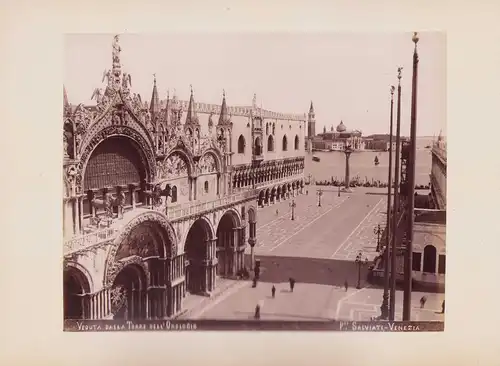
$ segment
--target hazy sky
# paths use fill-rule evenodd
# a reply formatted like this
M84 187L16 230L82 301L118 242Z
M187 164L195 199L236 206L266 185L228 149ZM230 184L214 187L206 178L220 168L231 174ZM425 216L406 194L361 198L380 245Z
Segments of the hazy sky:
M316 133L322 132L323 126L334 127L342 120L348 129L361 129L364 135L387 132L389 127L390 97L390 85L397 85L397 66L403 66L402 91L402 135L409 135L413 45L410 33L341 33L321 34L291 33L229 34L164 34L160 35L124 34L120 36L122 70L132 75L132 92L141 94L144 99L150 100L155 72L160 98L165 98L169 88L171 95L175 88L179 99L189 99L189 85L193 84L196 102L221 103L223 88L229 105L251 105L253 94L257 93L257 103L267 110L291 113L307 113L311 99L314 104L316 115ZM418 89L418 135L436 136L441 129L446 135L446 37L444 33L420 33L418 48L420 59ZM104 69L111 69L111 52L113 35L109 34L66 35L64 42L64 81L70 102L92 104L90 100L94 88L104 86L101 82Z

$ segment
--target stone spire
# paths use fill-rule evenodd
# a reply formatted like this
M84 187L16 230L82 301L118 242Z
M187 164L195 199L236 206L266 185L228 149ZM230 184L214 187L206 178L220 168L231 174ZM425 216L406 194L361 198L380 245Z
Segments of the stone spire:
M156 80L156 76L157 75L153 74L154 78L154 83L151 100L149 108L150 110L151 116L153 117L158 115L160 111L160 103L157 89Z
M168 126L170 123L170 105L169 90L167 90L167 94L165 106L164 111L163 109L164 115L163 119L165 126Z
M309 112L310 116L312 114L313 116L315 112L314 111L313 103L311 100Z
M71 112L71 108L70 104L68 100L67 94L64 84L63 86L63 113L66 115L70 113Z
M230 122L230 119L228 113L226 102L225 92L223 89L223 99L221 107L220 117L219 118L218 125L221 125L226 124Z
M195 125L199 124L199 120L196 111L194 99L192 86L190 86L191 90L191 93L188 107L187 111L186 120L185 124L188 125L190 124Z

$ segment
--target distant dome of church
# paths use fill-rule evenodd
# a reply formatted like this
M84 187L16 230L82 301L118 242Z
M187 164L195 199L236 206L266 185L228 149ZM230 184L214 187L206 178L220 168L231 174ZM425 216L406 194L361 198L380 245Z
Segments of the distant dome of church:
M346 128L342 121L341 121L339 125L336 128L337 132L345 132L346 130Z

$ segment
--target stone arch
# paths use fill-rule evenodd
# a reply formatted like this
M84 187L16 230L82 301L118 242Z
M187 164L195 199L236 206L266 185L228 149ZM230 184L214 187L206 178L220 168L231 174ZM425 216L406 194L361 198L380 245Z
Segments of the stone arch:
M269 152L273 152L274 150L274 140L273 135L269 135L268 137L267 146L267 151Z
M113 319L134 320L143 319L147 319L147 310L148 304L146 296L149 281L147 274L148 270L140 257L134 257L124 262L124 265L115 278L112 285L114 290L111 293L111 312L113 315Z
M437 250L435 246L433 245L428 245L424 247L423 264L423 272L430 273L436 273L437 271Z
M126 126L116 126L112 125L105 128L93 135L89 142L84 146L82 146L80 157L80 161L77 169L79 173L76 176L76 186L80 193L84 191L83 183L88 162L94 151L98 146L109 138L114 137L119 137L124 138L131 142L134 148L140 156L142 165L145 168L147 175L146 179L151 182L155 176L155 161L153 149L146 139L138 132L131 128Z
M180 147L176 147L170 151L163 161L164 176L168 176L169 168L168 163L171 162L174 157L177 156L186 164L187 170L187 176L192 176L194 172L194 161L192 156L189 151L185 149ZM159 171L158 175L160 180L163 178Z
M288 143L286 133L283 137L282 142L282 151L287 151L288 147Z
M200 168L201 173L212 173L221 172L222 168L222 165L220 156L215 150L211 149L204 151L200 159L198 164ZM207 157L212 158L215 164L215 171L208 160L207 163L209 164L203 164ZM204 166L204 165L209 165L205 167Z
M207 286L207 262L212 256L210 252L214 238L214 233L213 226L206 217L202 216L195 220L187 232L185 241L184 252L187 263L185 270L186 282L186 290L192 294L208 292L212 286Z
M257 221L257 211L255 207L254 206L250 206L248 209L247 213L248 217L248 221L249 223L253 222L256 223Z
M265 194L265 203L269 203L270 196L270 192L269 188L267 188Z
M88 302L85 295L92 291L92 285L91 278L85 270L80 266L73 262L68 262L63 273L63 288L64 310L64 319L83 319L87 317L89 313Z
M108 286L112 284L119 271L124 267L124 262L116 260L116 256L122 245L130 236L135 228L145 223L148 228L153 228L155 232L152 236L157 238L156 244L159 240L163 241L163 248L158 249L159 255L164 254L164 258L174 258L177 254L177 249L178 241L174 229L163 213L151 210L142 213L132 218L128 223L124 223L124 227L114 241L110 248L106 262L105 271L105 282ZM131 250L131 253L135 253L135 250ZM149 226L152 223L156 225Z
M223 214L217 225L217 243L216 247L218 268L218 274L222 276L233 276L240 270L243 264L241 259L236 254L244 243L242 243L241 218L238 212L233 209L229 209L223 213Z
M297 134L295 137L294 144L294 148L295 150L299 150L299 138Z
M258 198L258 205L261 206L263 205L265 197L265 190L261 190L259 193Z
M246 145L245 139L243 135L240 135L238 139L238 152L239 154L243 154L245 153L245 149Z

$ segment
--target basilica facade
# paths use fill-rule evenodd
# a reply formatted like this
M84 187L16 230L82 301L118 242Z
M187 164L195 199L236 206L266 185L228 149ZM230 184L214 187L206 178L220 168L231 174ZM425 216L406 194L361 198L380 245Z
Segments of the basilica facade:
M174 317L182 311L184 299L191 294L211 295L216 288L218 277L236 277L243 267L252 266L245 257L248 242L251 249L255 246L258 208L302 193L304 185L304 167L306 116L272 112L258 107L255 94L251 106L236 107L228 106L224 92L220 105L197 103L192 90L188 101L179 100L176 95L160 101L155 79L150 102L142 101L140 95L132 93L131 76L121 70L119 37L115 36L112 45L112 68L104 74L105 88L94 90L95 105L71 104L64 88L63 148L64 315L65 319L162 319Z

